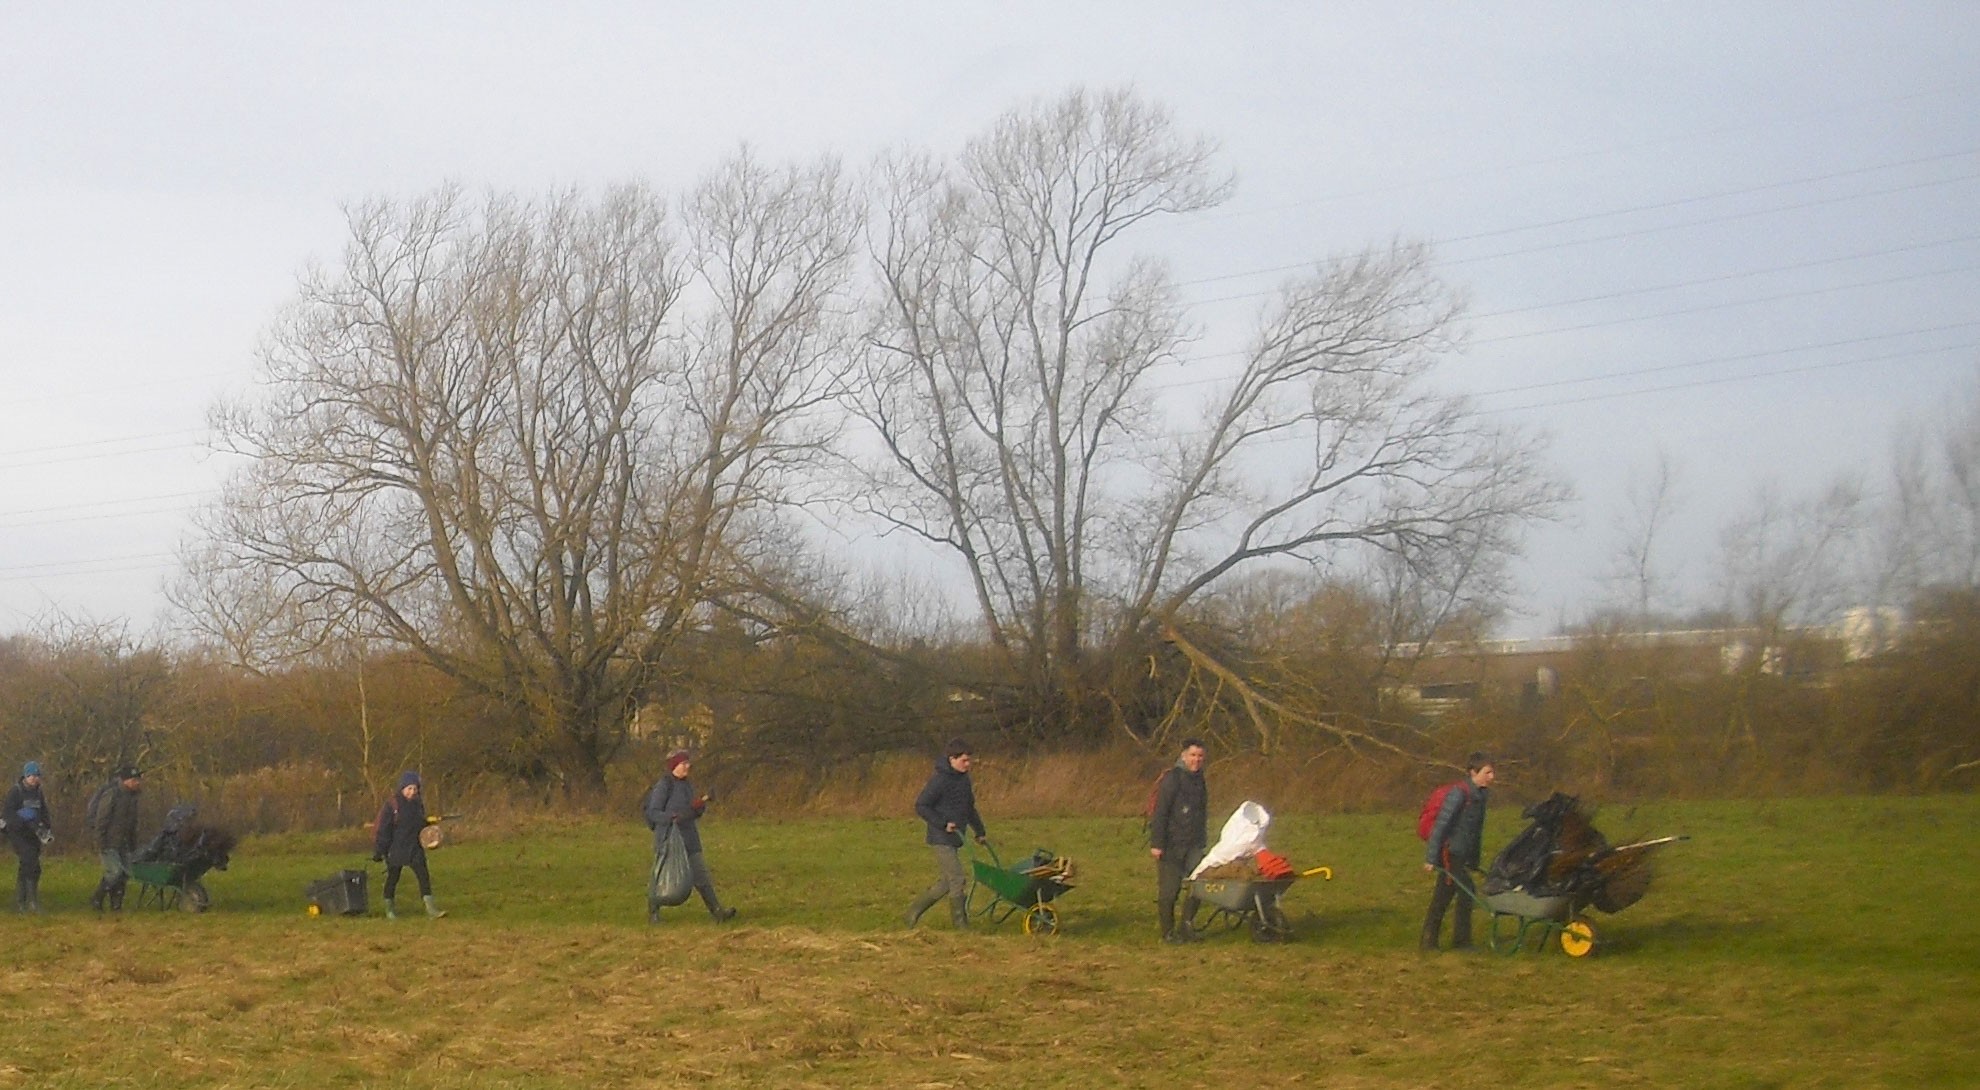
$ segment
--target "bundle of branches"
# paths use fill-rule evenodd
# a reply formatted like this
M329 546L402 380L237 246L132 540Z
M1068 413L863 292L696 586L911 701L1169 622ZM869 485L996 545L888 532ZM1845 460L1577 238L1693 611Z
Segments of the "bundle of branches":
M182 803L168 811L165 823L158 835L135 857L138 862L166 862L183 866L184 881L194 881L208 870L226 870L238 838L227 829L196 823L197 807Z
M1558 792L1522 812L1531 824L1499 853L1488 872L1485 890L1489 894L1520 888L1537 897L1570 896L1613 914L1639 901L1651 883L1653 850L1682 838L1668 837L1611 847L1577 799Z

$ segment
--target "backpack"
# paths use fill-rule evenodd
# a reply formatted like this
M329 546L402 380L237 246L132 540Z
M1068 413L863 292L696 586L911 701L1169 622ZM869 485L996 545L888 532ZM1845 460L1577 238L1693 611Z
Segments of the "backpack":
M100 817L112 791L119 785L113 781L101 786L91 795L86 805L85 820L87 828L94 832L98 827Z
M1174 766L1170 766L1162 771L1151 784L1141 812L1143 828L1145 832L1151 825L1162 783Z
M1454 790L1462 790L1466 788L1466 781L1459 780L1443 784L1432 791L1425 800L1420 811L1417 829L1419 839L1428 841L1438 815L1449 793ZM1469 805L1472 795L1467 789L1465 805Z

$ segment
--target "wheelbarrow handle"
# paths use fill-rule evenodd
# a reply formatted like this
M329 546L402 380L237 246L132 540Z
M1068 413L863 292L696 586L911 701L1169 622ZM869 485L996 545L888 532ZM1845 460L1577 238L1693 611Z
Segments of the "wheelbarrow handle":
M1309 869L1300 872L1300 878L1320 876L1324 881L1332 881L1333 873L1330 867L1320 866Z

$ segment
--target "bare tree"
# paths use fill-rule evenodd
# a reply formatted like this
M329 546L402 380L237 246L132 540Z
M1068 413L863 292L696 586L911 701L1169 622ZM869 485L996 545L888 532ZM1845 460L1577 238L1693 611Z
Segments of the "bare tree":
M531 201L496 195L475 206L451 188L407 203L369 202L349 210L350 240L340 267L312 272L262 353L264 392L255 400L216 409L215 426L229 448L252 459L204 520L205 540L189 549L197 578L181 597L245 657L316 643L341 630L410 649L528 725L526 744L567 787L596 789L640 699L644 676L747 565L766 512L831 431L819 408L837 393L843 294L859 213L835 165L771 171L743 153L681 201L678 228L664 200L639 187Z
M1131 230L1156 217L1203 211L1224 199L1229 186L1213 173L1209 143L1180 136L1167 113L1127 92L1071 95L1004 117L949 165L914 157L883 165L884 205L872 242L881 285L864 382L855 388L854 409L878 438L881 454L870 462L865 511L945 549L960 562L988 636L1028 692L1032 711L1060 728L1084 714L1089 657L1148 638L1220 579L1255 564L1295 562L1329 568L1383 552L1418 570L1455 571L1448 554L1510 548L1518 524L1550 510L1562 492L1542 475L1530 441L1486 426L1463 402L1428 390L1427 374L1452 341L1459 302L1429 271L1426 251L1401 244L1327 262L1285 285L1263 313L1240 363L1198 401L1193 420L1166 408L1155 370L1186 359L1195 333L1162 262L1116 253Z
M1848 479L1833 484L1818 495L1802 500L1787 499L1775 486L1761 486L1745 514L1727 525L1720 536L1724 556L1721 581L1726 608L1734 617L1759 629L1764 640L1774 640L1786 627L1825 623L1860 596L1851 576L1863 527L1865 500L1861 487Z
M1672 577L1662 562L1660 551L1671 520L1678 508L1677 473L1668 452L1660 451L1654 466L1645 478L1633 474L1625 487L1625 508L1616 515L1614 526L1619 542L1607 580L1625 600L1635 626L1644 626L1665 600Z

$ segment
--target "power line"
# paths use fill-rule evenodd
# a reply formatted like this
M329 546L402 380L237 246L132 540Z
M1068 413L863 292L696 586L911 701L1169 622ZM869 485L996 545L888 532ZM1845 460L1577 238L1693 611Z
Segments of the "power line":
M1734 300L1550 329L1508 334L1473 340L1473 344L1502 343L1506 341L1629 324L1663 318L1685 316L1714 311L1815 296L1868 287L1874 287L1976 271L1980 266L1966 266L1953 269L1934 270L1842 285L1833 285L1751 299Z
M1911 356L1967 348L1980 348L1980 342L1912 353L1856 360L1837 361L1742 375L1701 379L1685 383L1542 402L1525 405L1479 410L1488 413L1506 413L1644 396L1661 393L1855 366Z
M1980 155L1980 148L1960 151L1750 187L1574 216L1459 236L1429 240L1432 246L1442 246L1658 210L1753 194L1922 164ZM1313 261L1298 263L1180 281L1176 286L1183 287L1312 268ZM1847 199L1907 191L1912 185L1851 196ZM1790 211L1803 206L1785 206Z

